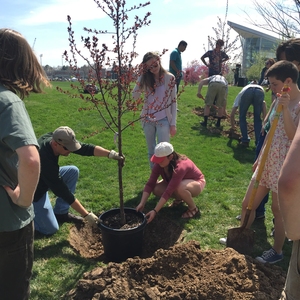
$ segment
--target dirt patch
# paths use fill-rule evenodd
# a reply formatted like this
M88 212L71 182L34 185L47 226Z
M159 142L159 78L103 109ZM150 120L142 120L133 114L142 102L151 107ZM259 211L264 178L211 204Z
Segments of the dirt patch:
M230 130L231 125L230 120L230 115L226 114L223 118L221 122L221 127L217 128L215 125L217 118L217 112L216 108L212 105L210 112L210 114L208 118L208 125L206 128L210 133L215 134L220 134L227 137L231 139L239 140L241 136L239 125L239 114L237 111L235 114L235 121L236 127L234 130ZM251 139L255 140L254 129L254 117L252 112L248 111L246 116L247 122L248 134ZM193 111L193 113L200 117L200 122L204 121L203 120L204 112L204 108L202 107L195 107Z
M139 257L131 258L122 264L116 263L110 263L105 267L98 267L91 271L84 274L83 279L79 280L75 288L66 295L66 299L75 300L100 299L137 299L200 299L207 300L211 299L226 300L257 299L265 300L278 299L284 285L286 274L280 267L271 265L262 265L249 256L242 255L230 248L219 251L215 250L201 251L199 243L192 241L182 244L184 233L181 228L165 217L160 219L158 215L154 221L146 226L144 239L145 243L143 254ZM82 256L99 260L105 261L101 239L101 232L97 229L92 229L88 226L72 227L70 234L70 243Z
M144 244L141 256L143 258L151 257L157 249L167 249L177 243L181 243L184 237L184 233L181 228L168 218L157 215L154 221L146 226L144 234ZM104 251L102 243L102 238L101 231L97 228L92 228L86 225L79 225L77 224L70 229L69 241L71 245L82 257L95 259L105 261Z

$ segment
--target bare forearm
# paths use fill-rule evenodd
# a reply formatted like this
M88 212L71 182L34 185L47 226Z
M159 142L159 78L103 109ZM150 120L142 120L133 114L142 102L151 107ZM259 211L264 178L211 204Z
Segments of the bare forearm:
M85 217L88 213L88 212L79 201L80 200L76 199L75 200L71 205L72 208L76 211L83 217Z
M300 162L299 150L300 146L300 126L298 125L297 131L292 143L289 151L283 164L280 174L278 182L278 194L279 204L282 216L287 237L293 240L297 240L300 239L300 225L299 221L300 211L300 204L299 200L300 190L300 170L299 166Z
M235 114L237 110L237 107L234 107L231 112L230 118L231 128L235 128Z
M108 150L102 147L98 146L97 145L94 149L94 156L103 157L108 157L108 156L110 152L110 150Z
M201 94L202 86L203 88L204 83L201 81L198 86L198 94Z
M25 146L20 148L16 150L19 159L18 174L18 182L20 193L18 199L16 199L15 204L24 207L29 207L32 203L35 191L38 183L40 171L40 160L38 151L36 147L32 145L30 146Z
M140 203L141 205L145 206L146 203L150 195L148 192L143 192L142 197Z
M267 114L267 110L266 103L267 102L263 101L262 113L262 117L263 119L264 120Z
M155 207L156 212L157 212L165 205L166 201L165 199L161 197L159 201Z
M284 123L284 127L287 137L291 140L293 140L294 137L296 132L296 126L288 109L286 109L283 111Z

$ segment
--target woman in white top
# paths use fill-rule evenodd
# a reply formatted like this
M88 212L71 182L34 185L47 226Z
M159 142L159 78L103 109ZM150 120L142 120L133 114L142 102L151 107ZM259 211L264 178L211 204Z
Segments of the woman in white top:
M144 95L144 105L141 113L143 130L145 135L148 149L148 156L151 168L154 166L150 159L154 153L154 150L157 143L164 142L170 142L170 136L174 136L176 133L176 119L177 113L176 92L176 81L174 76L162 67L159 54L154 52L149 52L144 55L142 63L142 74L138 79L135 87L133 91L133 98L137 100L141 98L142 94Z

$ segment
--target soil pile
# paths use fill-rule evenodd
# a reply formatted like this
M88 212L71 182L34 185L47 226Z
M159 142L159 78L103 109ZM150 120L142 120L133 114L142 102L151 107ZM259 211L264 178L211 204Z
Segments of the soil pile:
M269 300L278 299L285 282L285 272L279 267L272 265L263 265L256 262L252 257L242 255L230 248L219 251L215 250L202 251L199 244L194 241L182 244L183 232L179 227L168 219L157 216L156 220L147 225L144 238L145 242L144 253L139 257L131 258L122 264L116 263L110 263L105 267L99 267L89 272L85 273L83 279L79 280L75 288L66 295L66 299L78 300L97 299L127 299L157 299L204 299L229 300L254 299ZM101 232L97 229L92 229L87 226L72 227L70 234L70 243L82 256L99 260L105 261L101 239Z

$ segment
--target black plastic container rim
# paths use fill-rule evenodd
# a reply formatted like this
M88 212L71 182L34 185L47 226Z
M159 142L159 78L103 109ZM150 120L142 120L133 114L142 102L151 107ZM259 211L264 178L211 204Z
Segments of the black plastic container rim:
M101 220L98 224L98 227L101 228L101 227L104 229L118 232L131 231L133 231L142 226L147 225L144 223L147 223L147 220L144 213L142 212L138 212L133 208L126 208L125 206L124 210L126 211L126 209L128 210L132 210L136 212L136 213L141 215L141 217L143 220L143 222L139 225L135 227L127 229L115 229L107 226L103 224L102 220L101 218L103 215L115 210L121 210L118 208L113 208L104 212L99 216L99 220Z

